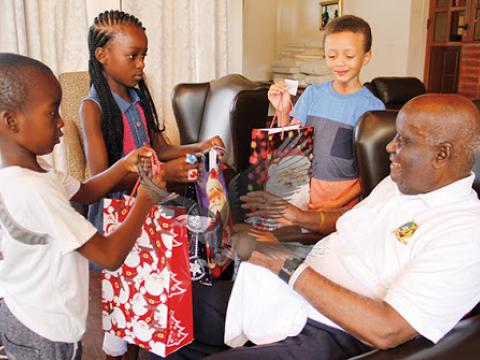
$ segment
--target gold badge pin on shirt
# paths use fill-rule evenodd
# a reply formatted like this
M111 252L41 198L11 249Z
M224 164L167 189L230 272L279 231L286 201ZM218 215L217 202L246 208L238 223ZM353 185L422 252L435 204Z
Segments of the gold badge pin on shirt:
M406 223L397 228L394 232L397 239L399 241L403 244L406 245L408 244L409 240L415 233L418 228L418 226L414 221L410 221Z

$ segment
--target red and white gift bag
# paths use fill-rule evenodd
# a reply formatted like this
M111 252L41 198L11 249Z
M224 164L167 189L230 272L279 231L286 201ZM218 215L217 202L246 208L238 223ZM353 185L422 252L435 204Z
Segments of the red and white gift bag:
M160 356L166 356L193 341L193 318L191 284L191 278L189 269L188 236L186 227L175 220L177 210L157 206L153 206L143 226L141 234L121 267L114 272L102 271L102 305L103 327L105 331L124 339L129 343L138 345ZM107 235L125 219L130 209L125 200L104 199L104 230Z

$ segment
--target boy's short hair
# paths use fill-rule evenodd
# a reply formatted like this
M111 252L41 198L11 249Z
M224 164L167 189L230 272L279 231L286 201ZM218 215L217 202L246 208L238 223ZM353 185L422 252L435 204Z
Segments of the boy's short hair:
M364 40L364 48L365 52L371 51L372 37L370 25L366 21L359 17L351 15L345 15L340 17L336 18L331 21L326 25L325 30L324 38L331 34L345 32L359 33L363 34Z
M31 87L33 79L33 71L40 71L44 73L51 73L51 70L45 65L39 61L25 56L11 53L0 53L0 109L18 110L22 109L28 99L29 89Z

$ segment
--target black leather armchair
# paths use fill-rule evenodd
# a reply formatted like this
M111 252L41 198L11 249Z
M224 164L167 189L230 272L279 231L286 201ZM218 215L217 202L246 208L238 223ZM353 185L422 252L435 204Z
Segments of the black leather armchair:
M387 109L400 109L402 105L411 99L419 95L426 93L426 89L422 81L414 77L378 77L364 84L370 91L384 103Z
M443 338L435 345L425 338L420 336L393 349L387 350L376 350L356 357L353 359L384 360L390 359L401 360L454 359L471 360L480 358L480 310L479 304L466 318L462 320ZM395 136L395 122L397 111L374 111L365 113L356 125L354 132L354 148L359 174L363 188L363 196L367 196L379 181L389 174L389 156L385 149L386 144ZM478 193L480 189L480 157L477 157L473 171L477 174L473 187Z
M225 143L227 151L224 161L238 171L246 170L250 153L251 129L265 127L267 119L268 106L269 102L267 97L268 85L260 82L253 82L238 74L231 74L210 82L198 83L186 83L178 84L174 89L172 95L172 106L179 128L181 144L193 143L207 139L215 135L220 135Z
M373 111L365 113L359 120L354 130L354 149L359 177L362 188L362 198L366 197L380 181L389 174L389 158L386 150L386 146L396 133L395 122L398 111L394 110L387 110L385 111Z

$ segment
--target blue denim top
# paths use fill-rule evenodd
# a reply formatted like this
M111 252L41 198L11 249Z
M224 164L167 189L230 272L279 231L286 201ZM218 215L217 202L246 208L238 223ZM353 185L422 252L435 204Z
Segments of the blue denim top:
M132 102L126 101L117 94L113 92L112 93L114 100L122 113L122 117L126 117L132 131L134 141L137 148L149 143L149 138L147 129L145 127L144 122L138 108L140 100L138 93L132 88L128 88L128 92ZM103 233L103 199L89 206L88 215L88 220L97 228L99 232ZM83 100L91 100L95 102L101 110L102 110L97 92L92 84L89 95ZM129 191L125 191L121 192L114 192L106 195L107 198L120 199L124 195L129 195ZM126 155L124 151L122 151L122 156Z

